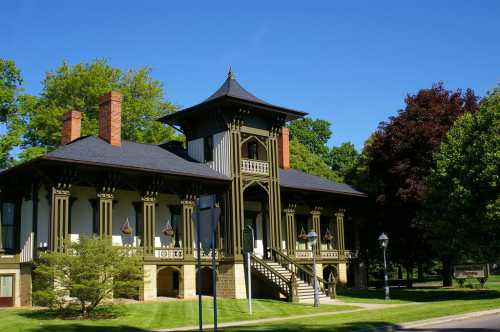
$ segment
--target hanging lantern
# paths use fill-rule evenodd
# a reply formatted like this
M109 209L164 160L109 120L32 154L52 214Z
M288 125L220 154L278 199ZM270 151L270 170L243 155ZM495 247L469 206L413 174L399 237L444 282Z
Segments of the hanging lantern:
M175 233L173 228L172 227L169 219L167 219L167 221L162 231L164 235L170 237L174 236Z
M121 226L121 230L122 234L128 236L132 235L133 230L131 226L130 225L128 218L127 217L125 223Z
M330 232L328 228L327 229L323 237L325 241L327 241L328 242L333 240L333 236Z
M303 227L302 227L300 232L298 236L299 241L300 240L304 240L304 241L308 239L307 233L305 231Z

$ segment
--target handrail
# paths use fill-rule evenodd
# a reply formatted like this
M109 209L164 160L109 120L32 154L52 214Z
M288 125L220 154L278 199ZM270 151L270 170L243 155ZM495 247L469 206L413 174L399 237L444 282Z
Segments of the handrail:
M276 284L280 289L289 299L293 299L295 279L293 272L290 280L287 279L265 262L253 254L251 254L251 260L250 264L252 268L256 271L260 273L269 280Z
M313 280L314 278L313 271L307 267L299 264L291 258L285 255L279 251L271 247L271 254L274 260L281 265L290 271L294 274L295 273L298 277L311 286L313 286ZM320 290L324 292L328 292L330 282L326 281L322 278L316 275Z

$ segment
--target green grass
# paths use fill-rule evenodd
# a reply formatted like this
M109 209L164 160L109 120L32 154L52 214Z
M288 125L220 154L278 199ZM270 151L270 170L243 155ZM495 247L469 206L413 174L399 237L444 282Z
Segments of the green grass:
M110 319L90 320L62 319L54 318L49 312L21 309L14 309L0 310L1 332L14 331L118 331L144 331L148 329L193 325L197 325L198 311L197 301L176 301L119 305L114 306L113 311L118 318ZM222 322L306 314L314 312L332 312L357 308L352 306L325 305L318 309L306 305L292 304L280 301L257 299L253 301L253 308L254 312L252 316L248 315L246 300L221 299L218 306L219 310L219 321ZM209 299L204 304L204 322L212 322L212 303Z
M281 321L280 322L224 329L224 331L285 331L289 332L322 331L349 331L359 329L371 328L382 325L388 325L397 327L399 323L431 318L476 311L492 309L500 307L500 297L495 299L467 300L469 301L457 300L405 305L397 307L374 310L369 310L352 313L340 313L335 315L293 320Z

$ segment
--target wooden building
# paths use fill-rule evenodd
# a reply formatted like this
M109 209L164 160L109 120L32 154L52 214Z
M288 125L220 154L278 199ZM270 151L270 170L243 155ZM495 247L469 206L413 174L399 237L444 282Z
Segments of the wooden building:
M142 299L150 300L160 296L187 298L196 295L196 271L195 230L191 217L200 194L216 194L222 210L217 242L217 294L226 297L241 298L246 297L244 266L242 251L242 229L249 224L255 228L255 251L251 262L255 296L280 296L299 301L312 296L310 274L313 254L303 235L313 228L320 235L316 253L320 275L326 279L332 272L342 285L352 281L347 278L356 271L357 254L353 225L357 211L362 208L364 194L344 184L337 183L290 168L288 121L303 117L306 113L269 104L248 93L229 72L227 79L213 95L201 103L158 120L179 130L186 136L186 148L174 142L159 145L142 144L121 139L121 94L113 91L101 97L99 115L99 136L80 137L81 114L75 111L65 114L62 127L62 146L39 158L1 172L0 305L7 306L29 305L31 301L32 260L43 250L64 250L65 243L78 240L80 236L93 234L110 236L114 245L132 247L143 259L145 279ZM210 293L210 255L203 254L203 292ZM124 234L123 226L130 226L132 234Z

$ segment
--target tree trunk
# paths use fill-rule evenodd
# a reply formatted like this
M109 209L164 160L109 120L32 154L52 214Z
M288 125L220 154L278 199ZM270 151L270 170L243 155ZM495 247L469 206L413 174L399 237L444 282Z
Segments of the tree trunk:
M398 279L401 280L403 279L403 275L402 266L400 265L398 265Z
M407 288L412 288L413 284L413 263L409 263L406 268L406 274L407 284Z
M443 276L442 274L443 280L443 287L451 287L452 285L452 267L451 260L450 260L446 258L442 260L443 270Z
M424 276L423 265L420 261L417 266L417 277L419 282L423 281L424 280Z

